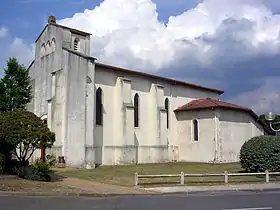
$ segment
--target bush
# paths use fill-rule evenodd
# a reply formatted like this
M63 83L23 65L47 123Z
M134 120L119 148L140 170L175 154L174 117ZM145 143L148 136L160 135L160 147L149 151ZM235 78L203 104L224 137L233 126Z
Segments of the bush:
M273 172L271 171L280 171L280 137L278 136L257 136L259 137L254 137L249 140L242 145L240 152L240 161L242 168L243 168L248 172L263 172L266 170Z
M48 154L47 156L46 154L46 161L50 166L51 167L55 167L57 161L56 160L56 156L52 154Z
M38 159L33 164L29 166L22 166L19 172L19 176L22 178L37 181L51 181L51 174L54 172L51 170L51 166L48 162L44 162Z

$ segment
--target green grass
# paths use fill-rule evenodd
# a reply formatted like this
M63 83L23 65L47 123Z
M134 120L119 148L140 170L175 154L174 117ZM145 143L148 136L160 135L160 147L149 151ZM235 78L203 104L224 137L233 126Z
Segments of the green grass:
M242 169L239 163L219 164L195 163L165 163L163 164L149 164L137 165L115 166L101 166L97 168L89 170L83 169L57 169L57 174L68 177L73 177L82 179L91 180L103 183L113 184L125 186L134 186L134 173L138 172L139 175L144 174L178 174L182 171L185 173L224 173L226 170L230 173L242 172ZM203 178L185 178L185 185L211 185L224 184L224 177L205 177ZM164 178L142 179L139 180L140 185L144 186L163 185L174 185L179 183L179 177L177 178ZM242 176L243 177L229 177L229 183L235 184L239 183L258 182L265 182L265 176L258 177L254 176L250 176L246 177ZM271 181L280 180L278 176L278 178L271 178Z
M34 181L17 178L18 179L0 179L0 191L7 191L26 192L43 192L47 193L62 192L80 192L81 190L64 185L59 182L44 182Z

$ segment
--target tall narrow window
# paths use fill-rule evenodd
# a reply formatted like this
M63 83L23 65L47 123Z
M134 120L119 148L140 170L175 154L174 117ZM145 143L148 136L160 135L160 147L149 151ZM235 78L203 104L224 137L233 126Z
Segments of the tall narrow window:
M198 141L199 138L198 133L198 122L195 118L193 121L193 133L194 141Z
M40 54L41 58L42 57L44 56L46 52L46 48L44 42L41 47Z
M51 44L51 50L53 53L56 49L56 43L54 38L53 37Z
M103 109L102 98L102 89L100 88L98 88L96 92L96 125L102 125L103 121L103 112L102 107Z
M75 38L74 43L74 49L75 51L79 51L79 39L77 38Z
M139 95L137 94L135 94L134 99L134 127L139 127Z
M165 99L165 103L166 117L166 124L168 130L169 127L169 102L168 98Z
M51 53L51 45L49 41L48 41L46 45L46 53L47 55Z

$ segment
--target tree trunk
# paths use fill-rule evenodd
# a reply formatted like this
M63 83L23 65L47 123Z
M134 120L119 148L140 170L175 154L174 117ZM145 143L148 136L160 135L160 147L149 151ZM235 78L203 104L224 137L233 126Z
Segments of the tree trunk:
M43 147L41 149L41 161L45 162L46 160L46 149L47 148Z

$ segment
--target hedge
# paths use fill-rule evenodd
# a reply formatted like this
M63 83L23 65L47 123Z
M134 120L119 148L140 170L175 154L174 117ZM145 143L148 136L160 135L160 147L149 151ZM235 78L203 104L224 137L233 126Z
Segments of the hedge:
M248 172L263 172L266 170L273 172L274 171L280 171L280 137L278 136L257 136L259 137L254 137L249 140L242 145L240 152L240 161L242 168L243 168Z

